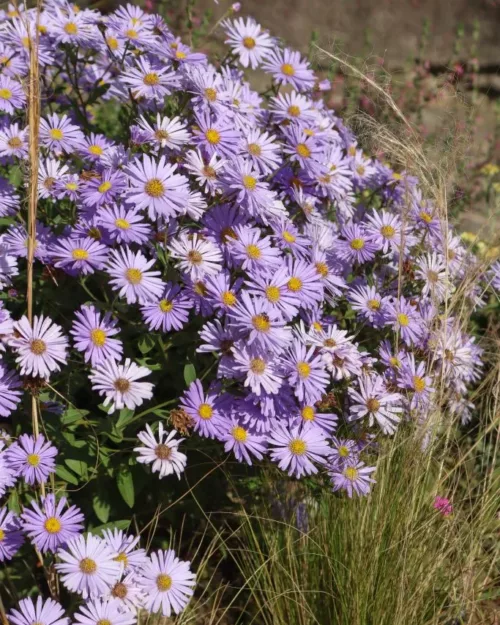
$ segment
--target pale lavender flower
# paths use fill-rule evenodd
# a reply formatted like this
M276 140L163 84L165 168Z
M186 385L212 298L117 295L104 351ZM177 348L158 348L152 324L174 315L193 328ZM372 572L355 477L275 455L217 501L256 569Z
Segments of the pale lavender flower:
M217 394L211 388L206 395L200 380L196 379L190 385L181 398L180 406L192 419L194 423L194 431L198 432L200 436L211 438L216 438L223 422L222 408L221 401Z
M399 332L402 340L408 345L412 345L418 341L422 334L423 328L423 321L415 307L402 296L387 305L386 313L386 325L391 325L395 331Z
M261 393L274 394L278 393L283 383L283 375L279 364L271 353L267 353L254 347L245 345L244 341L236 344L232 349L232 353L234 360L232 367L235 371L245 376L244 383L244 387L249 387L255 395L260 396Z
M281 425L277 425L270 433L268 442L272 447L270 451L271 459L283 470L288 470L288 474L297 478L307 475L318 473L318 469L313 462L323 465L326 463L326 458L331 454L331 450L323 434L316 428L312 428L297 426L291 429L287 429Z
M239 61L244 68L250 67L255 70L264 58L265 59L274 46L274 40L267 32L263 31L261 25L251 18L238 18L234 20L225 20L222 25L227 35L226 42L234 53L238 55Z
M139 570L145 563L147 559L146 551L141 548L137 548L140 538L125 534L122 530L107 528L103 530L103 535L104 539L112 551L118 554L114 559L124 565L123 573L127 574L130 572Z
M334 468L329 471L334 491L342 489L347 491L348 497L352 497L353 493L359 496L367 495L370 491L372 483L376 483L374 479L370 477L377 467L367 467L363 462L356 460L348 460L344 463Z
M90 377L93 390L98 391L100 395L105 396L104 406L110 406L109 413L126 408L133 410L147 400L151 399L153 392L153 383L138 381L152 373L148 368L138 365L127 358L123 364L119 364L114 359L109 359L92 370Z
M157 438L148 424L146 424L146 431L142 431L137 434L139 440L144 446L134 448L134 452L138 453L137 462L145 464L152 464L151 469L153 473L159 472L159 479L175 473L179 479L186 466L187 460L187 456L178 450L178 446L185 439L174 439L177 433L174 429L169 433L165 431L161 422L159 422L158 427Z
M110 311L103 315L92 305L84 305L75 314L76 319L70 332L74 338L75 348L79 351L84 353L85 362L90 362L93 367L111 358L118 360L122 359L123 345L121 341L112 337L119 333L119 328L117 328L117 320L112 319Z
M125 297L129 304L137 302L141 304L156 300L161 297L165 286L160 277L160 271L150 271L155 262L155 258L148 260L141 251L134 253L129 247L123 247L116 250L112 250L107 271L111 276L110 284L114 290L118 290L121 297Z
M314 347L307 348L304 344L295 339L290 348L282 358L282 364L286 379L293 389L295 394L299 400L309 404L313 404L321 399L322 396L325 392L329 382L329 377L324 368L323 360L320 355L316 354Z
M171 283L167 283L161 298L158 302L141 306L141 311L144 321L148 326L150 330L157 330L161 329L162 332L168 332L172 330L180 330L187 323L189 316L189 312L192 307L191 301L187 298L179 285Z
M172 257L178 259L177 266L186 273L195 281L200 279L207 274L211 275L219 273L222 267L222 255L220 249L212 242L204 239L195 234L189 235L183 232L178 238L170 241L169 246Z
M164 148L166 147L173 150L177 150L181 149L183 145L189 141L191 134L187 131L185 122L182 121L180 117L172 117L174 118L163 117L158 113L156 119L156 123L151 126L143 116L139 118L139 126L146 136L148 141L159 147Z
M40 144L57 154L64 152L69 153L81 147L84 137L79 127L71 123L70 118L66 115L59 117L55 112L47 117L40 120Z
M19 82L14 80L10 76L0 75L0 110L4 111L8 114L13 114L15 110L23 107L26 102L26 97L22 88Z
M283 50L274 49L265 57L262 67L265 71L273 75L274 81L285 85L289 84L299 91L306 91L313 87L315 79L314 73L311 69L309 63L301 58L300 53L287 48Z
M249 465L252 465L252 456L255 456L258 460L262 460L267 450L267 442L265 436L252 432L249 428L244 426L234 419L228 419L219 436L220 440L225 443L224 448L226 452L232 451L239 462L245 462Z
M350 420L355 420L367 417L369 426L373 426L376 421L384 433L390 435L395 432L402 410L401 402L402 398L399 393L391 393L387 389L383 378L377 375L359 377L359 391L352 388L349 389L349 396L351 401L350 410Z
M10 371L0 363L0 417L8 417L15 409L21 400L22 394L22 382L14 371Z
M94 598L89 600L86 604L82 605L74 615L74 621L75 625L134 625L137 621L137 614L128 610L123 610L119 602L113 599L106 599Z
M16 553L24 542L24 538L19 517L5 507L0 510L0 562L4 562L11 559ZM0 464L0 472L2 469L1 462Z
M31 485L37 483L44 483L47 479L50 473L54 472L55 468L55 457L58 452L56 448L41 435L36 437L26 434L22 434L19 438L17 442L13 443L6 451L6 459L11 471L18 475L23 477L26 482Z
M136 210L132 209L127 209L122 206L114 206L100 209L97 215L97 222L105 228L111 240L119 244L130 244L135 243L140 245L146 243L152 236L152 230L150 226L144 222L144 218L138 214Z
M61 268L71 275L88 274L104 268L108 255L108 251L107 247L91 238L81 238L77 239L69 238L60 240L50 248L49 253L54 262L55 267Z
M65 611L59 603L49 598L44 600L39 594L35 603L32 598L26 598L20 601L18 605L18 609L13 609L9 614L9 621L16 625L33 625L35 622L38 625L69 625L70 619L65 616Z

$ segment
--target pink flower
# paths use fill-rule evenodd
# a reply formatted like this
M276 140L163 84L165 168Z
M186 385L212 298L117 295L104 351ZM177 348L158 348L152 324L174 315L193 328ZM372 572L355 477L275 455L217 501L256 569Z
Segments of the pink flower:
M436 496L434 501L433 508L437 510L445 517L450 516L453 512L453 506L449 499L440 496Z

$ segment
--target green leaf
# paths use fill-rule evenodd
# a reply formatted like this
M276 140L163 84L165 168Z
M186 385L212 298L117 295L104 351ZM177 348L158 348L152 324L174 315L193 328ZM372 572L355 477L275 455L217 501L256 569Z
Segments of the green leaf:
M80 477L87 479L88 475L88 465L85 461L77 459L65 459L65 464L75 473Z
M145 334L140 337L138 344L139 351L144 355L148 353L153 349L155 345L155 341L153 337L149 334Z
M21 508L19 500L19 496L16 490L14 489L13 489L10 494L7 504L9 510L16 513L16 514L20 514L21 512Z
M116 476L116 480L118 489L123 499L127 505L131 508L133 507L135 499L134 483L133 480L132 475L129 469L121 469Z
M184 370L184 379L187 386L189 386L192 382L196 380L197 376L196 374L196 370L193 364L189 363L185 365Z
M119 417L115 425L117 431L123 430L133 418L134 414L134 411L126 408L120 411Z
M108 523L109 515L111 507L108 502L103 500L100 495L94 495L92 502L94 511L98 519L103 523Z
M63 465L57 465L55 473L58 477L64 481L77 486L79 482L77 477L71 472Z
M131 521L129 520L119 520L113 521L96 527L89 530L91 534L100 534L104 530L109 528L110 529L116 528L120 530L126 530L129 528Z
M68 408L61 417L61 423L66 424L71 424L77 421L82 420L90 413L86 410L82 410L74 408Z

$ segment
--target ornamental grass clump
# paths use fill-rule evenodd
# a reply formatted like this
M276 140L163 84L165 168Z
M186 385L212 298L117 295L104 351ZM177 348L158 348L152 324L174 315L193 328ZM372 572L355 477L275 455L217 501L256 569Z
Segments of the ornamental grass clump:
M250 18L223 20L229 50L223 62L194 51L171 32L163 18L127 4L107 16L57 0L49 0L35 10L16 6L0 16L0 150L2 177L0 181L0 415L5 423L0 442L0 559L7 566L3 594L13 624L66 625L71 618L86 625L127 625L152 613L167 617L182 613L195 591L196 578L189 561L179 558L165 525L178 481L201 455L216 465L230 458L237 476L241 466L267 463L296 479L314 476L316 487L336 492L348 514L364 509L349 500L377 489L377 459L393 436L410 431L419 441L418 454L432 448L450 421L467 422L475 409L467 393L482 377L482 352L454 304L473 310L484 305L490 283L498 287L498 268L481 265L448 224L441 207L411 173L365 154L355 135L321 99L331 84L316 76L305 57L281 45ZM271 85L263 94L254 89L241 68L262 69ZM475 280L465 279L476 266ZM203 481L215 470L205 468Z

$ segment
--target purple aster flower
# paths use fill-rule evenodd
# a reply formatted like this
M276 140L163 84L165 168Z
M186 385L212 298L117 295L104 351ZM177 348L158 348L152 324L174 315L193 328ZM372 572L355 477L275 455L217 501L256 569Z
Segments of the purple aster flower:
M261 180L260 174L251 163L240 158L237 158L232 161L231 167L225 169L222 181L227 197L231 199L250 215L254 217L260 217L266 224L266 216L267 210L273 202L275 198L275 192L271 191L267 183Z
M21 528L21 524L19 518L5 507L0 510L0 562L4 562L11 559L19 549L25 540Z
M334 491L341 490L346 490L349 497L352 497L353 492L359 496L367 495L371 488L370 484L375 483L374 479L370 477L377 467L366 467L364 463L357 460L348 460L340 466L334 468L329 471Z
M114 144L103 135L91 133L89 137L86 136L79 147L79 151L85 160L92 162L99 162L101 158Z
M84 516L76 506L70 506L66 511L67 499L63 497L57 502L54 494L49 494L41 499L41 507L34 499L31 503L30 507L26 507L21 517L23 529L37 549L43 553L48 552L54 552L60 547L66 545L68 541L80 534L84 527Z
M152 236L152 229L134 209L127 209L122 206L114 206L100 209L97 215L98 223L105 228L111 240L119 244L137 244L141 245L147 242Z
M364 263L374 258L376 253L379 249L379 245L373 241L372 237L362 225L358 224L351 224L344 227L341 232L343 239L339 240L336 252L339 257L349 262Z
M150 219L154 220L158 218L170 218L174 217L183 210L189 194L188 181L186 177L176 173L177 165L168 164L165 156L161 156L158 161L153 160L149 155L143 155L141 160L137 160L130 164L126 172L129 177L130 189L127 200L129 203L133 204L136 210L147 209Z
M186 466L187 460L187 456L178 450L178 446L185 439L174 439L177 433L174 429L169 433L164 431L163 424L159 421L158 428L158 437L157 439L150 426L146 424L146 430L139 432L137 436L139 440L144 446L134 448L134 452L138 453L137 462L144 464L152 464L151 469L153 473L159 472L159 479L175 473L179 479Z
M298 91L305 91L309 90L314 86L315 78L314 73L310 68L309 63L301 58L300 53L287 48L283 50L277 49L273 49L263 62L262 67L265 71L273 75L274 80L280 84L290 84Z
M212 112L216 114L224 113L231 95L226 90L222 76L211 66L198 66L189 67L188 73L187 89L193 96L191 102L195 111L200 112L207 111L208 113Z
M292 387L298 399L309 404L313 404L321 399L329 383L329 377L325 370L324 363L321 355L315 355L315 351L314 347L307 348L306 346L297 340L292 343L290 348L282 358L282 363L287 381Z
M247 271L269 270L281 263L281 253L279 249L272 247L272 242L270 237L266 236L261 238L261 229L241 225L234 228L236 238L231 242L229 251L236 263L241 264L242 268Z
M262 460L267 450L266 437L252 432L249 428L243 425L234 419L228 419L221 431L219 437L220 440L225 443L224 448L226 452L232 451L239 462L245 462L249 465L252 465L252 456L255 456L258 460Z
M93 42L98 35L94 24L90 22L84 12L79 13L74 11L67 12L57 6L52 8L54 12L50 24L50 29L51 35L55 38L57 43L68 44L74 44L78 46L91 46Z
M178 86L179 82L176 72L172 71L170 65L149 62L145 56L142 56L137 59L135 67L131 67L121 76L121 80L129 86L132 92L133 98L144 98L148 100L155 100L160 103L166 95L171 94L173 89Z
M338 418L334 413L319 413L314 405L306 405L302 406L297 414L289 416L289 425L291 428L302 425L310 427L319 428L325 436L329 436L336 430Z
M18 605L18 609L13 609L9 614L9 620L15 625L31 625L34 623L41 625L69 625L70 619L64 616L65 612L61 605L57 602L49 598L45 600L38 596L35 604L32 598L27 598L20 601Z
M331 253L330 255L316 248L312 250L311 259L322 282L323 282L324 288L329 297L327 297L327 301L342 294L342 290L346 287L346 283L342 277L338 275L338 266L333 259Z
M8 245L9 254L26 258L28 254L28 234L24 226L10 226L5 235L4 243ZM34 250L35 258L45 263L48 259L48 254L47 249L53 239L51 229L37 221L36 226L36 236Z
M284 218L271 224L273 232L273 238L281 250L290 250L294 257L303 258L309 255L310 241L303 235L299 231L296 225L288 219Z
M439 301L445 300L451 293L451 286L447 274L447 269L443 257L435 252L433 252L417 259L417 267L415 273L415 277L423 281L424 285L422 291L423 297L428 296Z
M375 286L361 286L353 287L348 291L347 296L351 303L352 309L356 311L361 317L368 321L376 327L380 327L384 324L385 318L384 314L387 298L383 298L378 292Z
M268 443L274 448L270 450L271 459L283 470L288 470L288 474L297 478L307 475L318 473L318 468L312 463L325 464L327 457L331 454L331 450L324 436L319 429L298 426L288 430L280 424L271 430Z
M277 394L283 382L283 376L280 365L271 353L267 353L252 346L247 346L244 341L240 341L232 349L232 354L235 362L232 366L235 372L245 376L244 386L249 387L255 395L260 396L262 392L269 394Z
M50 248L49 252L54 262L55 267L61 268L67 273L71 275L76 275L80 274L87 275L103 268L107 260L108 248L95 240L91 238L83 238L75 239L70 238L61 240Z
M47 119L42 118L40 121L40 144L57 154L64 152L70 153L81 147L84 139L83 134L78 126L73 125L67 115L60 117L55 113L47 117Z
M75 314L76 319L70 332L74 338L75 348L79 351L84 353L85 362L91 362L93 367L109 359L121 360L123 349L123 345L121 341L114 338L109 338L119 333L119 328L117 328L117 320L112 319L110 311L103 315L92 305L84 305Z
M368 417L369 426L373 426L374 422L376 421L384 433L390 435L394 433L402 411L401 402L402 398L399 393L390 393L387 389L383 378L377 375L370 376L360 376L358 381L359 385L359 391L352 388L349 389L349 396L351 401L350 410L350 420L355 420Z
M301 304L298 294L294 290L289 288L290 275L287 267L283 266L272 272L262 272L258 271L250 272L252 278L247 282L249 294L258 296L265 299L269 304L272 310L286 319L291 320L297 313Z
M155 331L161 329L162 332L168 332L172 330L180 330L187 323L189 316L189 312L192 307L190 300L185 296L179 284L167 283L161 299L157 302L141 306L141 312L144 320L150 330Z
M406 236L402 227L399 216L382 210L381 212L376 212L372 215L368 217L368 222L366 225L367 232L372 235L372 239L385 254L390 251L397 252L406 244L405 240Z
M211 119L211 117L207 112L199 114L196 118L197 129L193 137L193 142L204 152L210 157L215 154L225 157L230 158L237 152L241 136L239 131L235 129L233 124L228 120L222 117L218 119Z
M192 150L186 153L184 166L191 174L195 176L197 182L204 191L212 195L221 188L220 178L226 164L225 160L219 158L215 152L208 158L204 158L199 150Z
M191 235L182 232L179 237L170 241L169 246L172 257L178 259L177 266L186 273L195 281L200 279L207 274L211 275L219 273L222 267L223 258L220 249L211 241L205 240L196 234Z
M7 488L12 487L15 483L18 476L15 473L9 463L6 449L4 449L4 444L3 440L0 440L0 498L5 494Z
M142 252L133 252L127 247L123 247L117 250L112 250L107 271L112 277L110 284L114 290L118 290L121 297L125 297L129 304L137 302L143 304L160 298L164 289L164 284L159 276L161 275L159 271L149 271L155 262L154 258L148 261Z
M4 111L8 114L13 114L16 108L17 109L23 108L26 102L26 97L20 84L8 76L0 75L0 110Z
M8 157L22 159L26 158L28 154L27 128L22 128L16 123L3 128L0 132L0 157Z
M17 442L13 443L6 451L6 459L9 466L12 471L19 476L22 476L26 483L31 485L45 483L51 473L55 471L55 458L58 452L56 448L42 435L36 437L26 434L21 434Z
M281 124L285 121L290 122L298 122L301 126L314 123L316 116L313 106L314 105L312 100L294 91L290 93L280 94L276 97L271 98L270 109L276 122Z
M238 300L237 294L241 286L242 278L237 279L233 285L231 285L231 274L227 271L223 270L218 274L206 277L207 294L210 299L214 309L221 309L225 311L229 310L235 306Z
M78 174L68 174L61 179L56 181L54 184L54 189L53 194L58 200L66 198L76 202L79 200L81 194L82 184L82 180Z
M38 175L38 190L40 198L45 198L54 197L54 193L57 189L56 182L61 179L64 175L69 173L68 166L52 158L48 158L48 159L40 161Z
M230 312L230 326L234 327L241 335L247 337L249 346L255 342L255 346L264 349L273 350L277 353L283 351L290 342L291 336L290 328L286 326L284 319L271 307L267 301L261 298L253 298L246 292L242 292L241 300Z
M344 466L347 461L353 461L357 462L358 460L359 453L357 444L355 440L349 439L338 438L334 436L331 439L331 451L332 449L330 460L336 468Z
M121 172L114 172L108 169L103 171L100 177L94 178L87 182L82 191L82 200L84 205L94 208L98 208L104 204L112 203L115 199L123 193L127 185L127 177Z
M109 359L92 370L90 377L93 390L98 391L100 395L105 396L104 406L110 406L109 413L126 408L133 410L147 400L151 399L153 392L153 383L138 381L152 373L147 367L140 366L128 359L122 364L117 363L114 359Z
M181 399L180 407L191 417L194 423L194 431L198 432L200 436L211 438L216 438L223 422L222 405L222 400L211 388L205 395L201 381L197 379L191 383L188 389L184 393Z
M314 161L317 161L322 153L322 148L315 138L306 133L299 125L292 125L284 131L286 143L283 149L285 153L290 155L291 162L298 162L302 168L307 169L311 168Z
M413 305L402 296L391 303L388 303L386 311L386 325L392 326L393 330L400 333L401 339L408 345L417 343L422 334L423 328L423 320Z
M20 366L22 375L31 375L49 379L51 371L60 371L60 363L65 364L68 341L66 337L62 335L61 327L53 323L49 317L35 316L31 327L27 317L23 316L19 321L14 324L14 329L18 336L11 338L8 343L18 354L16 361Z
M315 266L303 260L290 258L290 255L287 259L287 267L289 274L287 285L288 290L296 296L300 302L301 307L306 308L314 308L323 300L323 284Z
M118 554L114 559L124 565L123 573L127 574L131 572L140 570L147 560L147 555L145 550L141 548L137 548L139 541L139 537L135 537L130 535L126 535L123 531L115 528L111 529L103 529L103 535L104 539L112 551Z
M185 122L179 117L167 118L169 117L162 117L158 112L155 125L151 126L143 116L139 120L139 127L145 133L147 141L159 147L164 148L166 147L172 150L178 150L189 141L191 135L186 128Z
M222 25L227 35L225 42L238 57L240 64L245 68L250 67L255 70L264 58L265 59L274 46L274 40L267 32L263 31L261 25L251 18L238 18L234 20L225 20Z
M148 561L142 569L137 581L144 592L144 608L151 613L160 612L163 616L170 617L172 613L178 614L184 609L193 593L195 584L195 575L190 571L190 562L178 560L173 550L164 551L160 550L152 553Z
M413 354L408 354L406 361L401 367L398 372L398 387L414 392L413 393L410 404L411 408L426 407L430 404L430 396L435 390L432 386L432 377L426 374L427 367L425 362L416 363L415 358Z
M261 174L269 175L278 168L282 160L280 153L280 144L276 141L276 137L268 133L257 128L250 128L246 133L240 144L240 155L250 162Z
M70 540L64 548L60 548L57 553L60 562L55 564L56 570L60 573L63 584L69 591L81 594L84 599L101 595L114 585L118 581L123 569L122 563L116 560L117 553L109 547L104 539L91 534L81 535Z
M80 606L79 610L74 615L74 621L75 625L108 625L134 625L137 621L137 616L134 612L122 609L119 603L113 599L103 599L95 598L90 600L84 605Z
M23 394L21 389L22 385L21 381L14 371L10 371L0 363L0 417L8 417L15 409L21 400L22 394Z

